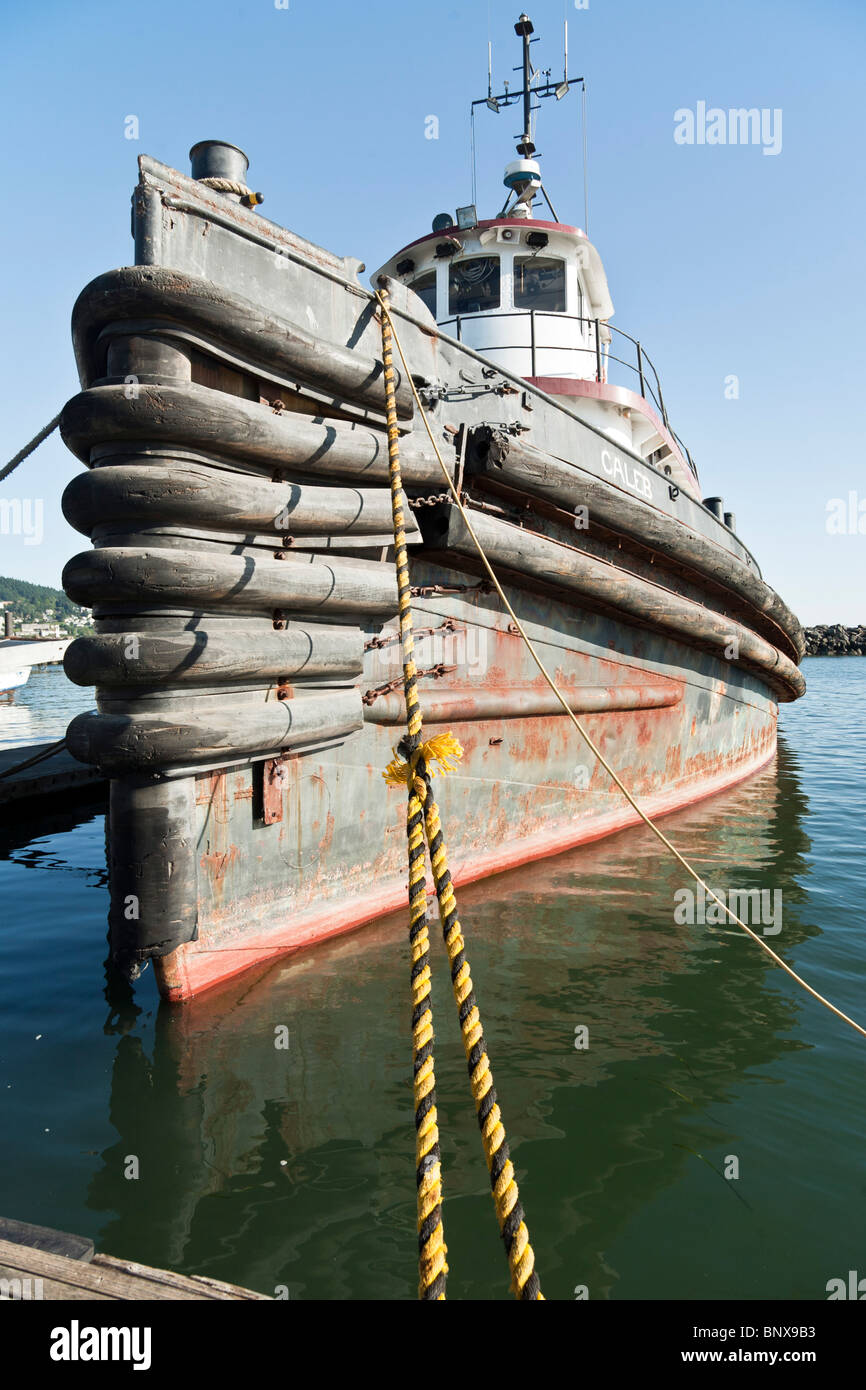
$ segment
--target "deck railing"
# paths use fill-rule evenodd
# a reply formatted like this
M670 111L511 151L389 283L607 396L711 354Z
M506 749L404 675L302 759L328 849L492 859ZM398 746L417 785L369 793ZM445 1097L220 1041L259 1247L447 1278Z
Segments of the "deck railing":
M633 375L626 384L637 387L638 394L654 407L668 432L680 448L696 478L697 468L688 449L673 429L670 423L657 370L642 343L622 330L598 319L550 311L532 309L480 314L457 315L440 322L442 328L454 327L454 337L462 342L464 321L474 324L512 318L529 320L529 343L490 343L485 346L471 345L476 352L530 351L531 377L537 376L538 353L553 351L590 355L594 359L595 379L598 383L609 382L609 364L614 363ZM588 338L588 345L581 346L544 341L544 332L539 323L543 320L565 321L580 324L582 335ZM634 351L627 357L611 352L611 346L618 346L622 340L621 352L628 352L628 343ZM611 335L611 343L602 344L602 329Z

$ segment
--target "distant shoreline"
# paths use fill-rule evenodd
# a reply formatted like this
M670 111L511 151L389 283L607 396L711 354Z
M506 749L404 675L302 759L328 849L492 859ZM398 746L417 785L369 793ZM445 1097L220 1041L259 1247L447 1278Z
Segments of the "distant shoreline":
M815 625L804 629L807 656L866 656L866 625L862 624L856 627L846 627L835 623L835 625Z

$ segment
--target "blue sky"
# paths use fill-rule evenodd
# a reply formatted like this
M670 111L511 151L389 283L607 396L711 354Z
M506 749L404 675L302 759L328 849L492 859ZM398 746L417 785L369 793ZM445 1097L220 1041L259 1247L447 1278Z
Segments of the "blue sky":
M828 502L854 494L866 513L866 468L862 438L865 187L863 157L866 9L860 0L590 1L536 0L527 7L542 41L532 49L535 63L560 73L563 18L569 18L570 71L587 78L589 94L590 235L604 258L616 311L613 322L645 343L659 369L672 422L700 464L704 495L721 494L768 578L805 622L866 622L866 535L828 533ZM68 320L77 293L96 274L132 260L128 204L141 151L187 171L189 147L199 138L227 138L251 155L250 183L265 193L264 214L338 253L360 256L372 270L399 247L427 231L434 213L471 201L468 102L485 93L487 41L492 38L497 87L518 61L515 0L466 0L461 5L292 0L281 10L270 0L151 0L147 5L44 0L4 12L7 61L3 87L4 298L2 459L6 461L77 389ZM65 560L88 543L65 525L58 505L62 488L79 466L56 435L2 485L0 497L44 501L44 539L0 534L0 572L56 585ZM673 113L702 101L719 108L752 107L782 110L782 152L767 157L758 146L677 145ZM537 137L547 185L561 219L584 224L577 98L542 106ZM478 126L479 213L496 213L518 123L514 108L497 116L483 109ZM140 141L124 138L127 115L139 117ZM725 399L725 378L739 379L739 399ZM439 139L424 138L429 115L439 118Z

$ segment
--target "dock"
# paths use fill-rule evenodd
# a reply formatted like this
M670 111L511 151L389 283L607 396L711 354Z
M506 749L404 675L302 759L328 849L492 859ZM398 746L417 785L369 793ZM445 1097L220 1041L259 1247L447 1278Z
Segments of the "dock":
M187 1301L270 1301L270 1296L201 1275L183 1275L95 1252L93 1243L86 1238L0 1217L0 1301L17 1300L58 1301L79 1300L102 1301L176 1300Z
M58 798L87 789L95 790L102 784L107 785L107 778L99 769L82 763L64 748L49 754L49 750L55 745L51 740L35 744L0 749L0 808L10 804L46 797Z

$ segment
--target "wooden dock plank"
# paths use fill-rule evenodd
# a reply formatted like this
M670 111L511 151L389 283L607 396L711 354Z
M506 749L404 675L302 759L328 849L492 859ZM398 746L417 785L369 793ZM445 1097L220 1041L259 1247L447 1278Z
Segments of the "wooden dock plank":
M186 1276L103 1255L95 1255L90 1261L70 1259L44 1250L0 1239L0 1279L42 1280L42 1296L46 1301L84 1300L127 1301L153 1300L208 1301L269 1300L268 1296L203 1276Z

